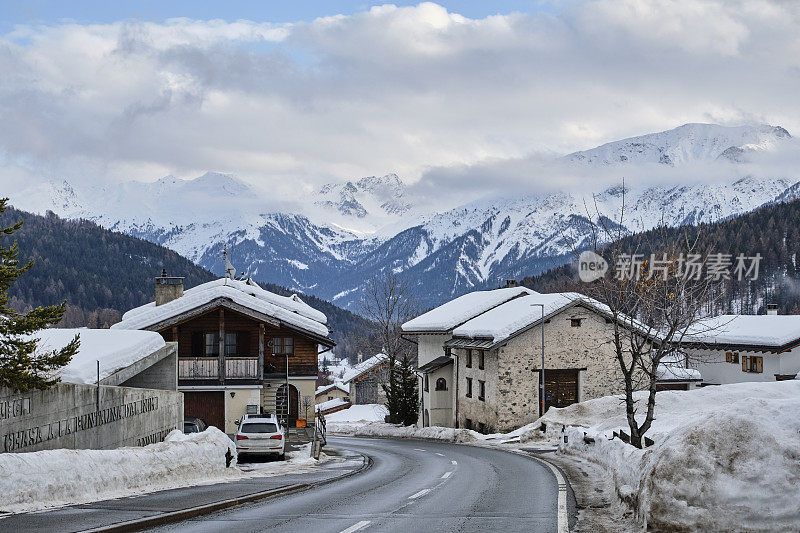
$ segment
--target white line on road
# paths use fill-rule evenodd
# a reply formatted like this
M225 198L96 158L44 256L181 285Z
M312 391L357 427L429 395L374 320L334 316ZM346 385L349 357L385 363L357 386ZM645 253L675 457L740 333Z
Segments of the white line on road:
M371 523L371 521L360 521L352 526L340 532L343 533L354 533L354 532L362 529Z
M451 460L451 464L453 465L457 465L458 464L457 461L453 460Z
M430 489L424 489L420 491L409 497L409 499L415 499L420 497L430 492L432 490Z
M453 472L451 471L447 471L449 472L445 472L441 477L442 479L446 479L450 477L451 476Z
M436 455L444 457L444 454L436 452Z
M559 470L546 460L536 457L531 454L526 454L548 467L553 473L556 478L558 486L558 496L557 503L558 507L557 514L557 533L569 533L569 524L567 510L567 484L565 479Z
M419 451L423 451L423 452L427 450L424 449L414 448L414 450Z

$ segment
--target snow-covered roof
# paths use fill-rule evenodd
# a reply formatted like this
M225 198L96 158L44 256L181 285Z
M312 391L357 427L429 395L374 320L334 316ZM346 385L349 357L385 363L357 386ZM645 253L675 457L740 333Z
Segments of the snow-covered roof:
M382 363L388 360L388 356L382 353L381 353L367 359L351 368L347 370L342 378L342 382L346 384L368 372Z
M491 309L518 296L524 295L539 294L534 291L523 287L514 287L483 291L477 291L463 295L429 311L403 324L402 328L405 333L446 332Z
M681 354L673 353L667 355L662 358L656 370L656 377L658 381L690 381L701 380L702 376L699 370L686 368L685 361L685 356Z
M722 315L702 320L692 327L684 338L684 342L693 342L709 344L722 344L770 346L779 347L784 346L800 339L800 315Z
M142 329L205 304L217 298L227 298L242 306L275 318L290 325L324 337L328 336L327 320L324 314L305 303L296 294L288 297L278 295L265 290L252 281L243 281L221 278L197 286L185 291L183 296L159 306L152 302L125 312L122 321L111 327L117 329Z
M97 379L97 361L100 360L100 380L104 379L116 372L137 362L165 346L165 341L159 333L150 331L96 329L81 328L77 329L45 329L37 332L31 336L40 339L37 345L37 351L42 352L63 348L78 334L80 335L80 345L79 350L68 364L59 370L59 375L64 382L93 384Z
M333 389L337 389L345 393L349 394L349 390L343 386L337 383L321 386L316 389L315 395L323 394Z
M345 406L350 405L350 403L340 398L334 398L334 399L323 402L316 404L315 411L324 413L329 410L334 409Z

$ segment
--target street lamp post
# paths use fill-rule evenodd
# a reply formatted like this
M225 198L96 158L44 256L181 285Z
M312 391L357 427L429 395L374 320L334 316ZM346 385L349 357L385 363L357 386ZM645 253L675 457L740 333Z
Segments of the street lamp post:
M544 337L544 304L537 304L535 303L530 306L537 306L541 308L541 322L540 326L541 330L541 365L540 374L541 378L540 391L540 416L543 416L545 412L545 363L544 350L545 346Z

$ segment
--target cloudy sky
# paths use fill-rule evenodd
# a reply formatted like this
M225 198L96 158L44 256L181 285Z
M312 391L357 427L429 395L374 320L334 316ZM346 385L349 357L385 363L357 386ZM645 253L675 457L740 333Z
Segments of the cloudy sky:
M153 180L167 174L190 178L209 170L233 172L262 186L285 193L333 181L394 172L410 182L432 180L452 169L483 168L570 152L621 138L671 128L690 121L732 124L767 122L800 133L800 4L792 1L614 0L576 0L560 2L453 2L385 5L369 2L224 2L126 2L124 9L105 1L66 2L4 1L0 7L0 168L2 176L39 176L94 181ZM535 183L535 168L508 179Z

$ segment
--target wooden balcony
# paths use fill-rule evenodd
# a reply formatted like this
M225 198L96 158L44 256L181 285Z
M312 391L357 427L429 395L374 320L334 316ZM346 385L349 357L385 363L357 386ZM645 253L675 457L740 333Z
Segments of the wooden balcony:
M178 358L178 380L192 380L215 381L220 380L218 359L209 357L194 357L190 358ZM225 360L224 376L225 380L259 380L259 370L258 357L229 357Z

